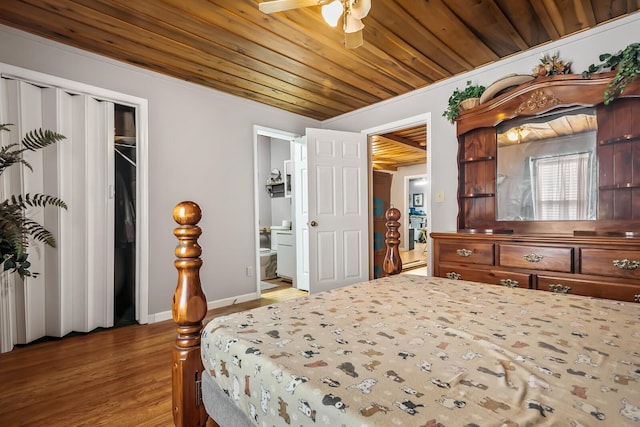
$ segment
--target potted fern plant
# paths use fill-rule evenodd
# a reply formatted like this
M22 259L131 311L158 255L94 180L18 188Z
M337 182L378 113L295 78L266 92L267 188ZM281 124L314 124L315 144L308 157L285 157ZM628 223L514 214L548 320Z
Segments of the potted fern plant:
M640 43L636 42L630 44L624 49L614 54L604 53L599 56L600 64L592 64L582 74L585 78L589 78L592 73L596 73L606 69L615 70L616 74L609 83L607 89L604 94L604 103L609 104L614 98L622 93L628 84L637 79L640 74Z
M442 115L448 119L452 124L459 116L459 111L471 108L479 104L479 99L485 89L485 87L481 85L472 85L472 81L467 81L464 89L460 91L457 87L453 92L448 101L448 106Z
M28 259L29 238L42 242L47 245L55 247L56 243L54 236L40 224L26 216L25 209L32 207L44 207L48 205L66 209L67 205L57 197L43 194L28 194L12 195L0 203L0 251L2 263L2 271L17 272L22 278L38 274L30 270L31 264ZM33 171L31 165L22 157L25 151L36 151L66 138L62 135L48 130L39 129L28 132L19 143L11 143L0 147L0 176L12 165L21 164ZM0 124L0 131L10 131L8 124Z

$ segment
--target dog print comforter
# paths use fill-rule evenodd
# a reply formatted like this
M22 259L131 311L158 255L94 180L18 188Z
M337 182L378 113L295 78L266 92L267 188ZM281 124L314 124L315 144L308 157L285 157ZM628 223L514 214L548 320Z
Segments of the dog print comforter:
M640 426L640 304L629 303L422 276L397 275L213 319L203 331L202 358L206 370L230 398L257 426L552 426Z

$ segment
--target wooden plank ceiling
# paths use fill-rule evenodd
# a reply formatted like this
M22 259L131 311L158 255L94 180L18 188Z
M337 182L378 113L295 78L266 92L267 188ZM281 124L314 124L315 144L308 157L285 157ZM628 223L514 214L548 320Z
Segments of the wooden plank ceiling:
M525 50L637 11L640 7L640 1L621 0L373 0L370 12L364 19L364 45L355 49L345 49L341 22L333 29L324 22L318 6L269 14L260 13L256 0L0 0L0 23L108 57L315 119L324 120L400 95ZM381 147L393 140L411 140L402 157L409 164L420 144L405 135L394 133L375 140ZM376 167L383 168L385 159L381 156ZM564 59L571 60L570 52L561 52Z
M399 95L513 54L637 11L640 6L638 1L618 0L373 0L370 12L364 20L364 45L353 50L345 49L341 23L334 29L323 21L319 6L269 14L260 13L256 0L1 0L0 5L0 23L99 54L316 119L323 120ZM571 61L570 52L562 52L564 58Z

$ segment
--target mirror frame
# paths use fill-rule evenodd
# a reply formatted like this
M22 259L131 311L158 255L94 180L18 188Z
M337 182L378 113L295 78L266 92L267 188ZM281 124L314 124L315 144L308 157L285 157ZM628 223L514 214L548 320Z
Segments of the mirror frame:
M496 127L503 122L516 118L534 117L554 111L581 106L596 106L598 125L598 162L601 163L600 154L601 146L627 138L633 141L640 139L640 135L622 135L614 141L601 141L601 121L618 101L604 106L604 93L615 72L593 74L589 80L579 75L561 75L538 78L514 88L509 91L470 110L463 111L456 123L456 131L459 145L458 162L458 232L508 232L524 234L562 234L630 232L640 232L640 221L634 221L630 218L575 221L496 221L496 170L497 136ZM475 188L465 192L469 182L468 170L482 162L486 163L480 178L474 176L474 183L483 190L475 194ZM618 98L636 98L636 103L640 104L640 78L628 85L624 93ZM475 154L483 143L488 147L485 154ZM599 206L601 196L599 188L598 201Z

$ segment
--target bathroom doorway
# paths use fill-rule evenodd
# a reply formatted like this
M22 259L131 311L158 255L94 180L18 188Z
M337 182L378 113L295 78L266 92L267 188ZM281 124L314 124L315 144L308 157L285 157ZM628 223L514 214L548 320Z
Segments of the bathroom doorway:
M254 150L255 168L255 218L257 258L256 265L256 288L258 293L275 289L294 286L296 261L295 248L295 238L292 228L291 160L292 156L292 145L296 135L283 131L254 126L255 146Z

